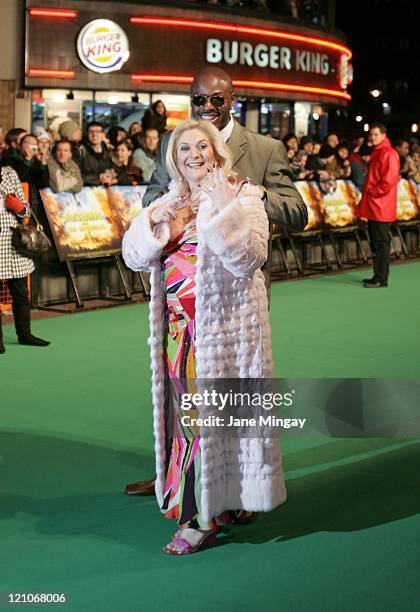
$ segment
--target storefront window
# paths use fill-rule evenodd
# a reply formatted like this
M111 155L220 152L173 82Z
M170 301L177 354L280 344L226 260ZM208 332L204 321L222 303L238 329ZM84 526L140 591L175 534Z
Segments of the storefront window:
M259 132L263 134L270 134L272 137L281 139L289 132L290 112L290 103L283 103L273 102L266 100L262 100L260 107L260 121Z
M152 95L152 103L153 103L161 99L166 108L167 121L166 128L171 129L175 128L177 124L186 119L190 116L190 95L162 94L157 93Z
M140 103L116 102L111 104L108 102L95 102L94 106L91 100L83 103L83 120L84 126L94 120L103 124L106 132L112 125L123 126L127 131L132 122L141 122L141 119L148 105Z
M57 136L59 125L64 121L70 119L76 122L84 131L88 123L94 120L103 123L106 131L113 125L120 125L128 130L131 123L141 121L144 112L150 103L150 94L132 94L125 92L95 92L95 101L93 92L78 90L74 91L56 90L50 89L32 95L32 130L39 126L51 129Z

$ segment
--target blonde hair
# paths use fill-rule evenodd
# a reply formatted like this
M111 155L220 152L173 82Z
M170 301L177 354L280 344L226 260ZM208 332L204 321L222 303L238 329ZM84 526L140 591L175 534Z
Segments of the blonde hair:
M216 161L222 164L227 174L230 175L235 174L231 171L232 163L232 159L230 151L223 140L218 129L207 120L203 120L187 119L178 124L174 131L173 131L169 140L166 156L166 167L171 178L182 184L182 191L187 191L188 188L186 180L181 173L177 164L177 156L176 149L179 138L185 132L190 130L197 129L203 133L208 139L214 149Z

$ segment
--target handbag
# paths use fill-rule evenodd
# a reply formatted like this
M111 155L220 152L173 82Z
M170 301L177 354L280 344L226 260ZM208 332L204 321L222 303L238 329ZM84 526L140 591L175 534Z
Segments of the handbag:
M40 253L44 253L50 250L51 246L51 242L47 236L33 211L30 212L36 223L36 225L20 223L15 227L12 228L12 244L18 253L27 257L31 257L35 254Z

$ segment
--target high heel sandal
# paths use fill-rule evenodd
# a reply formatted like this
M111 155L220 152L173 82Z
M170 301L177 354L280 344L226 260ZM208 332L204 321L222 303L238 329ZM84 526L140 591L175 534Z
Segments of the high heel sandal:
M171 555L180 555L191 554L203 549L212 547L216 545L216 539L217 531L212 531L207 534L203 534L203 538L195 545L191 544L180 535L183 531L178 531L173 537L170 543L166 545L163 549L164 552Z

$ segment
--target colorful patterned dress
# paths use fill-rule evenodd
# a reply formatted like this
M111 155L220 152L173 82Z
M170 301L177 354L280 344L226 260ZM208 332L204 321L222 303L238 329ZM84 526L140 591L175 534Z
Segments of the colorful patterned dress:
M165 353L168 386L166 419L167 423L167 434L171 441L170 456L164 492L162 511L167 518L175 518L180 526L204 530L215 529L216 525L215 521L204 521L200 512L201 488L200 476L201 466L200 440L198 430L182 425L180 418L185 412L181 411L179 399L181 393L194 393L194 380L196 375L195 352L195 279L197 255L197 240L196 219L187 222L182 234L165 248L161 262L166 295L167 311L167 333ZM195 417L194 411L190 410L188 414Z

